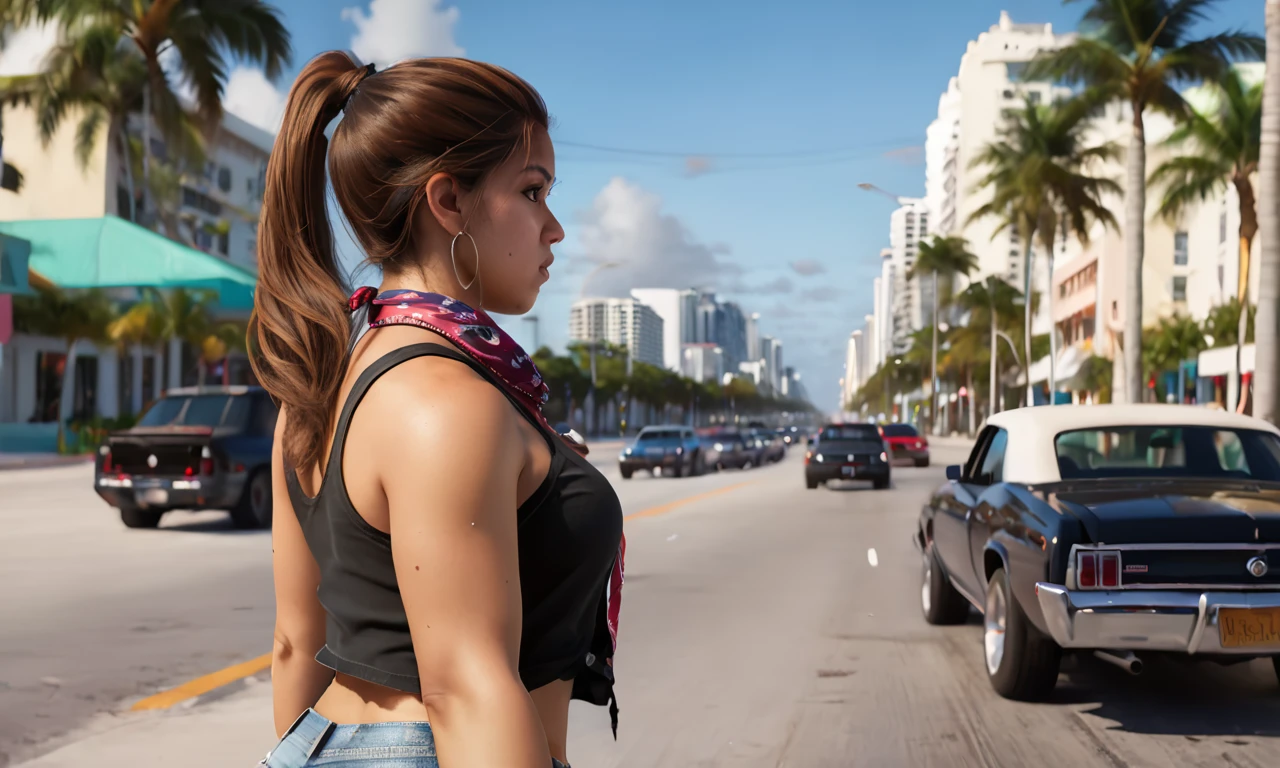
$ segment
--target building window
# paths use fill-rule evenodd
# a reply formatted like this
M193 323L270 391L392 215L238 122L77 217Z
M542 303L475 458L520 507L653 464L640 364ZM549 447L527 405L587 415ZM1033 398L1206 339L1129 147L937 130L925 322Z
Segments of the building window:
M223 233L218 235L218 250L222 255L227 256L229 252L229 234Z
M218 187L225 193L229 193L232 185L232 178L230 169L226 167L221 167L218 172Z
M1219 294L1221 295L1224 290L1225 280L1225 265L1219 264L1217 268L1217 275L1219 286Z
M1172 297L1174 302L1186 302L1186 290L1187 278L1183 276L1173 278L1173 293Z
M1227 238L1227 215L1224 210L1220 215L1219 225L1220 235L1220 243L1225 243Z
M1031 91L1027 94L1028 98L1028 102L1033 105L1037 105L1041 103L1042 94L1038 91Z
M1188 233L1180 231L1175 233L1174 238L1174 262L1175 266L1184 266L1188 265Z

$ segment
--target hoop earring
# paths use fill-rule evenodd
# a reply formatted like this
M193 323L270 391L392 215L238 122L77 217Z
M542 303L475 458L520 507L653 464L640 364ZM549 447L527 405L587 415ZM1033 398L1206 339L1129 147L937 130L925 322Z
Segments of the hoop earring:
M456 280L463 291L470 290L473 285L479 280L479 266L480 258L477 246L472 236L464 231L460 230L452 239L450 248L451 262ZM458 238L464 234L468 237L472 244L476 255L475 262L475 271L472 280L464 285L457 268L456 257L456 243Z

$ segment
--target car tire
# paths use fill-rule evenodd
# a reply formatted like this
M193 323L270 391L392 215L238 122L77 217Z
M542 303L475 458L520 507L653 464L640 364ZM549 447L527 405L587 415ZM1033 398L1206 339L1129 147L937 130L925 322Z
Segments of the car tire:
M247 481L239 501L230 511L231 519L236 528L247 530L271 528L272 519L272 492L270 471L264 468L253 473Z
M890 484L890 477L886 477L882 479L877 479L873 481L873 485L874 489L879 490L883 490L889 488Z
M695 455L693 475L697 476L701 476L707 473L707 467L704 456L699 450Z
M629 469L624 468L620 468L620 472L621 476L624 480L628 480L632 478L633 471Z
M750 459L746 459L743 463L740 468L743 470L748 470L753 467L753 463Z
M1277 678L1277 682L1280 683L1280 656L1273 656L1271 659L1273 667L1275 673Z
M930 459L926 457L922 459L915 459L915 466L921 468L930 466Z
M131 506L120 507L120 513L123 524L128 528L141 529L152 529L157 527L164 511L157 511Z
M984 615L984 661L993 689L1004 698L1023 701L1040 701L1045 699L1056 686L1062 654L1061 648L1032 625L1013 596L1005 569L999 568L992 575L988 584Z
M955 625L964 623L969 615L970 603L955 589L937 557L931 541L926 547L922 562L921 608L926 622L932 625Z
M811 490L819 488L819 484L818 480L806 478L806 487Z

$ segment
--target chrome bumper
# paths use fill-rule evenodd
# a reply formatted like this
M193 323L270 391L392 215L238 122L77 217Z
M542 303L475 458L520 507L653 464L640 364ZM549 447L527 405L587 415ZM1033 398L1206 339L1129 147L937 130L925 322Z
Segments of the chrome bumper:
M1280 643L1242 647L1222 647L1218 620L1220 608L1280 608L1280 591L1208 591L1170 590L1070 591L1059 585L1039 581L1036 585L1037 598L1050 634L1063 648L1114 649L1181 652L1190 654L1259 655L1280 654Z

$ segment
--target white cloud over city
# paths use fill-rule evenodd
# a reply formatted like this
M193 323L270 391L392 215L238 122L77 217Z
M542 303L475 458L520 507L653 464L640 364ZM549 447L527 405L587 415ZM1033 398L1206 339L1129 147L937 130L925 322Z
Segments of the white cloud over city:
M718 259L727 249L701 242L678 217L664 211L662 197L620 177L615 177L598 193L589 209L579 214L579 249L589 261L600 264L617 263L619 267L598 271L591 280L591 292L598 295L626 296L632 288L643 287L687 288L692 287L716 288L740 275L740 267Z
M465 51L454 40L454 29L461 14L457 7L445 7L442 0L371 0L367 12L361 7L349 7L342 10L342 18L355 26L356 32L351 41L351 49L362 61L375 63L381 68L404 59L426 56L461 56Z

